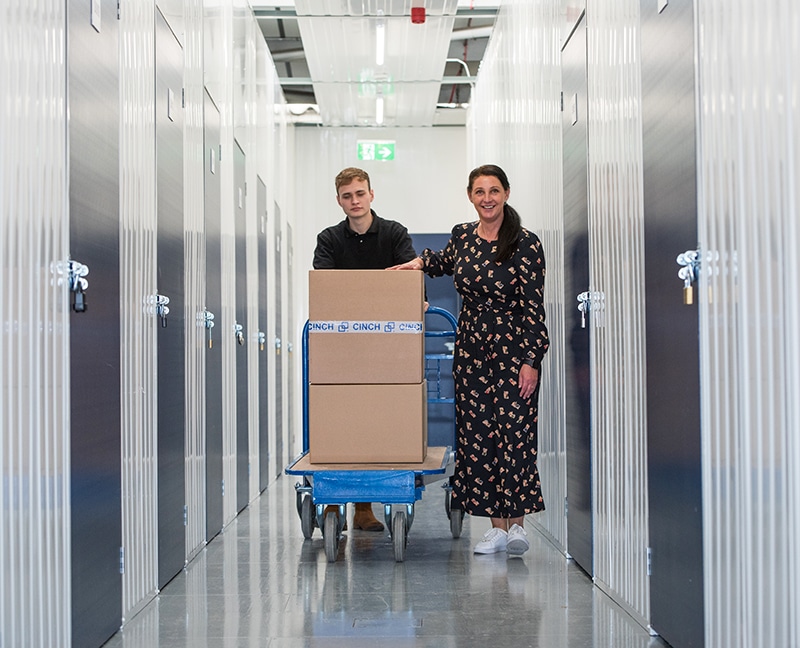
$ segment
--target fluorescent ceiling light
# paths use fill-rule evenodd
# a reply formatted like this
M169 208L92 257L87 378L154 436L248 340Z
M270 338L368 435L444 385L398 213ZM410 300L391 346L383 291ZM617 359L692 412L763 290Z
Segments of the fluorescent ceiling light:
M375 114L375 120L377 125L383 125L384 119L384 100L382 96L378 96L376 99Z
M376 50L375 61L377 66L379 67L384 65L385 57L385 20L381 17L377 19L376 28Z
M362 125L421 126L432 125L450 45L458 0L426 0L427 19L423 25L411 24L409 13L412 0L297 0L298 25L304 45L309 72L324 125Z

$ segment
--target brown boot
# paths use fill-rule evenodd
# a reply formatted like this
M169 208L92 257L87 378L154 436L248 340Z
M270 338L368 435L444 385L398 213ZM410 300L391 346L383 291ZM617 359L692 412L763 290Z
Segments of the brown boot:
M378 532L383 531L384 525L376 519L373 513L371 503L355 503L354 528L366 531Z
M324 516L325 518L330 511L334 512L338 518L339 514L339 507L336 505L327 505L324 510ZM343 531L347 530L347 524L346 519L342 530Z

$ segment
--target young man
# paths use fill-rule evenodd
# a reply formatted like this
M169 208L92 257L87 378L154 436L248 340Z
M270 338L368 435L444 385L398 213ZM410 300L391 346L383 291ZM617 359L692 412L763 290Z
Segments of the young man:
M335 181L337 202L347 217L336 225L328 227L318 234L313 263L314 269L383 269L409 261L417 256L406 228L397 222L380 218L371 208L374 195L367 172L361 169L351 167L343 170L337 175ZM384 526L373 514L371 503L355 503L354 528L369 531L382 531Z

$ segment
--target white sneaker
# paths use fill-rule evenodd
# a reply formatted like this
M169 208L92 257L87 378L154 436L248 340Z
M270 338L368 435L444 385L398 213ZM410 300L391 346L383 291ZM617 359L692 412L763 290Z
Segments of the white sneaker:
M515 524L509 529L507 536L507 553L511 556L520 556L526 552L530 547L526 532L523 527Z
M481 541L476 544L473 552L480 554L490 554L505 551L507 542L507 532L499 528L492 528L485 533Z

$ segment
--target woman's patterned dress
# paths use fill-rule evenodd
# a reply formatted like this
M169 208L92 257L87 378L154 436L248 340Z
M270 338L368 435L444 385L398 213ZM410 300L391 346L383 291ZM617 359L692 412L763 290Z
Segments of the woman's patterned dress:
M453 275L455 286L463 301L459 318L453 370L456 402L457 448L453 488L454 504L474 516L513 518L545 509L537 466L537 431L538 385L531 398L524 400L519 396L518 375L522 360L533 359L538 370L549 345L543 303L545 264L541 243L536 235L523 228L517 250L511 260L499 264L495 262L496 244L480 238L477 233L477 222L456 225L445 249L439 252L425 250L422 255L425 273L431 276Z

